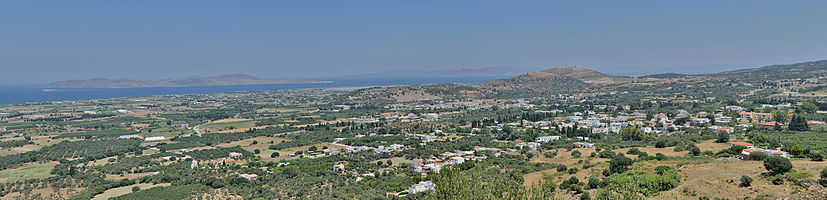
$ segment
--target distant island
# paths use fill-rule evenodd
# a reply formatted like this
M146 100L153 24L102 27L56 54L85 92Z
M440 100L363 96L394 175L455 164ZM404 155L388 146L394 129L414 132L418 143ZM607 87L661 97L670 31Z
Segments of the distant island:
M189 77L158 80L132 79L120 78L111 79L107 78L99 78L83 80L67 80L54 82L43 85L37 86L37 88L133 88L156 87L175 87L198 86L214 86L237 85L272 84L286 84L309 83L331 83L331 81L299 80L300 79L267 80L243 74L237 73L210 77L193 76Z

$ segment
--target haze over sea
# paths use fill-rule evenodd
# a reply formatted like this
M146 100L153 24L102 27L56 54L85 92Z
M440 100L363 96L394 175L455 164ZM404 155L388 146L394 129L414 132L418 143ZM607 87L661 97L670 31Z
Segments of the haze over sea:
M477 83L504 77L454 77L446 78L397 78L381 79L377 78L359 79L332 79L333 83L291 84L238 85L224 86L203 86L181 87L159 87L137 88L76 88L56 89L56 91L43 91L44 88L36 88L32 85L4 86L0 86L0 105L5 104L12 104L30 102L53 101L83 100L109 98L180 94L196 94L230 92L275 90L296 89L319 88L348 87L384 86L401 85L431 84L442 83Z

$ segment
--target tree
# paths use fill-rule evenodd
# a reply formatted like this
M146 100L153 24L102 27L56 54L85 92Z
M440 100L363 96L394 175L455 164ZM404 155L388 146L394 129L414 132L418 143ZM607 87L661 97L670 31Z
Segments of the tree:
M765 153L761 151L752 151L754 152L750 152L749 157L750 160L761 161L762 161L768 157L769 156Z
M624 156L616 156L609 161L610 165L607 172L603 174L607 176L617 173L622 173L627 171L629 166L630 166L635 162L632 160Z
M625 140L629 140L638 141L642 140L645 136L643 132L643 131L638 128L631 126L626 126L621 129L621 137Z
M806 103L803 103L799 106L796 108L796 112L800 113L801 114L807 114L816 113L817 109L818 111L818 106L813 103L809 102L804 102Z
M725 143L729 141L729 134L725 132L721 132L720 134L719 132L716 142L719 143Z
M316 146L312 146L307 150L310 151L314 151L318 150Z
M793 116L789 123L788 128L793 131L809 131L810 129L805 118L799 115L794 115L796 116Z
M782 110L778 110L773 113L773 118L776 122L781 123L786 123L790 118L789 119L789 115L786 111Z
M750 187L753 180L751 177L745 175L740 178L741 183L738 185L741 187Z
M777 156L772 156L765 159L764 162L765 169L766 169L774 174L782 174L787 172L791 170L793 166L789 160L785 158Z
M689 154L693 156L699 156L701 153L701 151L699 147L698 147L693 144L691 146L690 144L689 150Z
M273 158L280 156L279 152L275 152L271 153L270 157Z
M258 149L254 149L254 153L256 154L260 154L261 151Z
M797 145L795 145L790 148L790 152L792 155L799 156L802 154L803 154L804 150L801 146Z
M658 140L655 145L656 148L665 148L666 146L666 142L663 140Z

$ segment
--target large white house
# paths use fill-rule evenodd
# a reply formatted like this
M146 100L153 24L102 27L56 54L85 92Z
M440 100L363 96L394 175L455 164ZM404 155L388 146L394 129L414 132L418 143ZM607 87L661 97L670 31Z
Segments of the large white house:
M430 190L434 190L435 188L435 184L431 181L422 181L417 184L412 185L408 190L409 195L410 194L413 194Z

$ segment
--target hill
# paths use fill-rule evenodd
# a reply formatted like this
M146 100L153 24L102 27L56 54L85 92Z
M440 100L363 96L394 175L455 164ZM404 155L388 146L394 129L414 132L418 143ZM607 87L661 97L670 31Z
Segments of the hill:
M617 83L628 82L632 80L627 77L616 76L603 73L599 72L589 69L580 67L572 66L559 66L542 71L543 73L547 73L553 75L559 75L573 78L582 81L586 83Z
M101 78L82 80L71 80L59 81L39 86L37 88L131 88L154 87L174 87L197 86L210 86L233 85L273 84L309 83L328 83L324 81L302 80L291 79L283 80L272 80L260 79L249 75L237 74L231 74L209 77L203 77L197 76L157 80L131 79L116 78L116 79Z
M642 76L638 77L641 78L652 78L665 79L669 79L682 78L688 76L688 75L676 73L663 73L659 74L654 74Z

